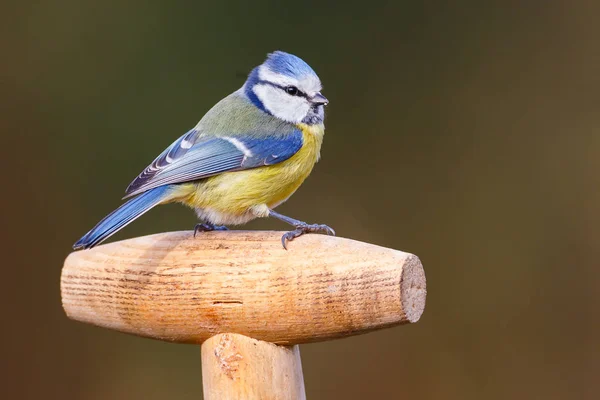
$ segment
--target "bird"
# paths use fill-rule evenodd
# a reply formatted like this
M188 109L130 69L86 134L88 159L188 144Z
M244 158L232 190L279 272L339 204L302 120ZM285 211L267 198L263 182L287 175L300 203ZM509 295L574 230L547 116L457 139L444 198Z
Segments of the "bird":
M323 94L321 81L313 69L299 57L282 51L276 51L267 55L266 60L251 71L242 87L224 98L211 108L193 128L176 140L133 180L126 190L124 199L129 200L109 214L73 245L74 250L93 248L155 206L174 202L181 203L194 209L200 221L194 228L194 233L228 229L226 225L241 225L256 218L273 217L293 226L293 230L286 232L281 238L282 246L287 250L287 243L304 234L316 232L334 236L336 231L324 224L309 224L281 214L273 210L291 196L310 174L319 159L324 135L324 108L330 103Z

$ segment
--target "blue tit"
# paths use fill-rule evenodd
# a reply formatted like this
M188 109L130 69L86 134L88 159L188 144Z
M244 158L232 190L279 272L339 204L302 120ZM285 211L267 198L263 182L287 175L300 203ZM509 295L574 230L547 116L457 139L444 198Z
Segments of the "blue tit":
M259 217L274 217L295 227L281 237L284 249L286 243L306 233L323 233L334 235L333 228L319 224L309 224L277 213L273 210L288 199L308 176L319 159L324 133L324 108L329 102L321 93L322 85L317 75L309 65L296 56L280 51L268 55L264 63L253 69L242 87L219 102L207 112L197 125L174 142L155 159L127 188L125 198L132 198L103 219L74 245L74 249L89 249L100 243L155 206L173 202L183 203L193 208L202 222L196 225L194 232L228 229L224 225L239 225Z

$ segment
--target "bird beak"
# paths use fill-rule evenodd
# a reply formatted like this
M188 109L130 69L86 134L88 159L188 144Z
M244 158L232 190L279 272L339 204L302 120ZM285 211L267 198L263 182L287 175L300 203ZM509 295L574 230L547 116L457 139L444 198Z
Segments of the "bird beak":
M318 92L310 98L310 102L316 105L327 105L329 102L327 98L323 96L320 92Z

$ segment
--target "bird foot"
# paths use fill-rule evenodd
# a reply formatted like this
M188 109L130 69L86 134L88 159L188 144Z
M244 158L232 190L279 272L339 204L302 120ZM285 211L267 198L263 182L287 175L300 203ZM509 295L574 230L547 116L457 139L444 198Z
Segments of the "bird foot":
M194 237L196 237L196 234L199 232L220 231L224 231L229 229L225 226L220 226L214 225L210 223L199 223L195 225L194 230Z
M327 225L321 224L304 224L297 225L295 230L285 233L282 237L282 243L283 247L287 250L287 242L291 241L300 236L309 233L323 233L328 235L335 236L335 231Z

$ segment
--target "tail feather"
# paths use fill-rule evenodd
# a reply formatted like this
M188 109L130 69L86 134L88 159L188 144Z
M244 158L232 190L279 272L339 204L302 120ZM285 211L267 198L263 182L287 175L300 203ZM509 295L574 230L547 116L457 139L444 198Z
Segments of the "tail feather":
M108 215L103 219L93 228L73 245L74 250L92 248L106 239L152 208L167 199L170 193L170 186L168 185L152 189L130 200Z

